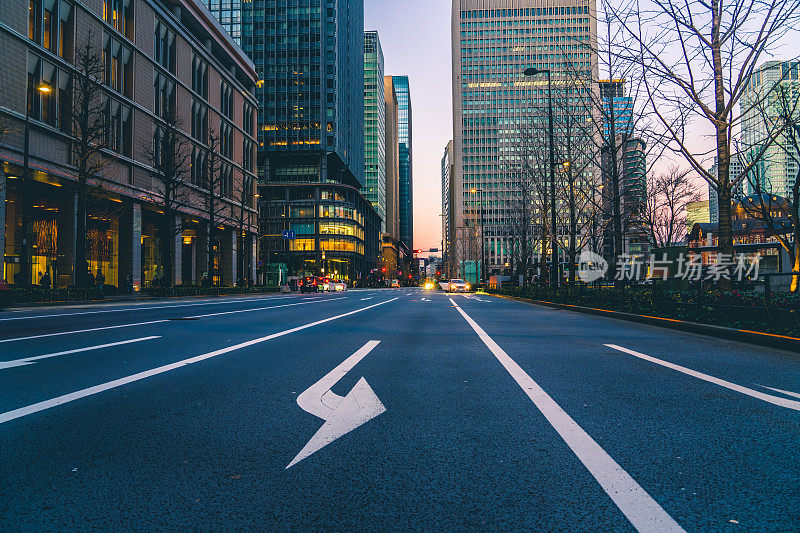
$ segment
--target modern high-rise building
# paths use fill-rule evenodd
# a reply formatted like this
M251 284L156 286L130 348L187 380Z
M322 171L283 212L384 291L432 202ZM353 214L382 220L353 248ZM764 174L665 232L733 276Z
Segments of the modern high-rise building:
M260 80L256 93L259 101L258 168L262 213L262 240L261 255L266 274L286 271L292 275L332 274L354 282L367 276L376 265L380 236L380 217L360 192L364 184L364 0L254 0L245 3L242 30L242 47L254 61Z
M757 159L753 169L745 180L745 194L751 195L756 193L756 183L765 193L785 197L791 197L791 190L797 177L800 155L785 134L781 134L764 151L763 146L777 129L782 127L782 115L791 114L796 122L800 117L800 108L796 105L800 94L800 61L767 61L753 73L742 95L741 106L744 111L741 131L743 158L745 164Z
M554 87L558 87L565 72L584 81L584 87L598 79L596 55L596 0L452 0L452 16L453 158L454 201L451 207L454 213L455 233L458 237L474 234L471 228L480 224L481 212L484 218L483 235L487 275L500 270L511 258L513 235L509 229L514 223L515 168L519 167L514 151L523 135L519 125L534 115L547 116L547 85L545 75L527 79L522 73L529 67L550 70ZM453 247L456 251L472 249L469 243ZM532 254L539 254L540 250L531 245ZM457 257L456 262L474 258Z
M633 117L634 99L625 95L625 80L599 80L599 90L602 97L604 106L603 119L603 138L606 143L612 137L612 128L615 135L624 139L631 137L634 131ZM611 123L613 117L613 128Z
M245 9L253 5L251 0L203 0L211 13L214 15L222 27L234 40L237 44L241 44L242 25Z
M740 154L735 154L731 157L730 164L730 169L729 173L731 182L735 182L731 196L732 203L745 197L745 187L744 180L737 181L742 174L744 168L742 163ZM708 186L709 204L709 213L710 223L719 223L719 210L718 193L716 189L709 184ZM717 176L717 169L718 167L716 155L715 162L709 170L709 172L715 179Z
M385 172L386 182L385 186L386 194L386 223L385 230L396 242L400 237L399 206L399 144L398 103L392 76L384 76L385 109L385 143L386 167Z
M384 58L379 36L377 31L364 32L364 108L365 182L361 190L364 197L371 202L381 220L381 233L385 233L387 226L386 149L386 104L384 74Z
M453 175L453 141L449 141L445 149L441 162L442 214L442 256L444 265L445 275L450 278L452 265L451 257L455 231L454 218L454 213L452 206L455 200L453 196L454 180L452 179Z
M393 76L393 81L398 102L398 116L399 128L398 132L399 144L398 152L399 156L399 208L400 240L408 251L413 249L413 154L412 147L413 143L412 128L412 107L409 80L408 76Z
M686 231L687 235L691 232L695 224L702 223L710 223L709 202L708 200L690 202L686 204Z

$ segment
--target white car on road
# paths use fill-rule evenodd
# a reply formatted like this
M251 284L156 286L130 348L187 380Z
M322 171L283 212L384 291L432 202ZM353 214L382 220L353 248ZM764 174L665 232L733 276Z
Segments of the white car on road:
M468 292L470 289L470 285L462 279L451 279L448 285L448 292Z

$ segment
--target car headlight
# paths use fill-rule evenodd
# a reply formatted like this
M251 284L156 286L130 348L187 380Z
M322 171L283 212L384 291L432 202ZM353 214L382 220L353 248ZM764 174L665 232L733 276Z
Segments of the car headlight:
M468 284L466 284L465 287L466 290L469 290L470 289L470 285Z

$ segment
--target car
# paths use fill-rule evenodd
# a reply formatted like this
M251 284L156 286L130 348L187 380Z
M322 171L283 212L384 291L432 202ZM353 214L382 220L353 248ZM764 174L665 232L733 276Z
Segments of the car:
M299 282L299 288L301 293L319 292L318 279L312 276L306 276L308 277L301 278Z
M393 279L392 281L391 279L390 286L392 288L398 288L400 287L399 280L395 279Z
M330 277L319 277L317 279L319 290L323 291L321 292L332 291L333 289L332 287L333 283Z
M427 290L435 290L436 286L436 281L432 280L427 280L424 284L424 289Z
M452 293L457 292L468 292L470 289L470 285L462 279L451 279L448 287L448 291Z
M342 292L347 290L347 285L344 281L340 280L334 280L332 284L332 290L338 292Z

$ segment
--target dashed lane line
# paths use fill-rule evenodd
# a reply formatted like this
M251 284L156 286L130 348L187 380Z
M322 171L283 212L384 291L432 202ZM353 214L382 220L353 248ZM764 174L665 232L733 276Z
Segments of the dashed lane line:
M800 411L800 401L786 399L768 394L746 387L697 371L672 363L626 348L612 344L605 344L605 346L613 349L656 364L678 371L685 374L717 385L784 408Z

